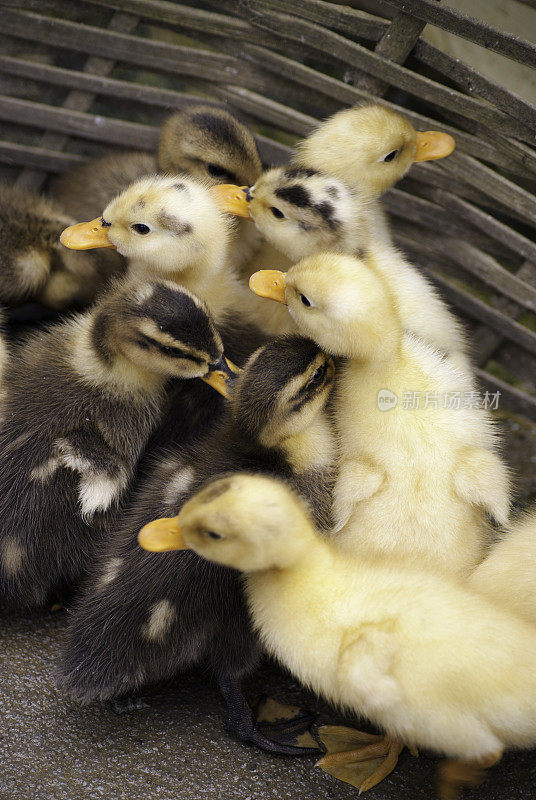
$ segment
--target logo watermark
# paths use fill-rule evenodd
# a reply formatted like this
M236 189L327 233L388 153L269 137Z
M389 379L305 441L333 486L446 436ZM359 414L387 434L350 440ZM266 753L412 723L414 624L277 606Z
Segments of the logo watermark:
M377 403L379 411L390 411L400 403L400 408L404 410L446 409L450 410L471 409L482 409L490 411L498 410L501 392L456 391L434 392L404 391L400 399L396 393L388 389L380 389L377 395Z

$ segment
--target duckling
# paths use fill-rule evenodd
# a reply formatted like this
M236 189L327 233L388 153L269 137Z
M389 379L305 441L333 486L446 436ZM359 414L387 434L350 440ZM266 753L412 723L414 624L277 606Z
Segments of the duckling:
M236 317L238 308L242 320L256 325L262 305L239 279L229 260L229 241L233 227L233 221L220 210L206 186L191 178L153 175L140 179L132 184L106 207L101 218L70 227L62 233L61 240L66 247L77 249L109 247L114 248L128 259L128 275L132 278L144 277L149 274L171 280L188 288L205 301L217 323L231 312ZM295 326L287 320L285 324L288 332Z
M140 489L114 535L104 549L85 592L72 614L60 671L60 687L78 701L105 700L139 688L143 684L165 679L199 662L209 666L229 707L227 729L243 740L272 751L286 753L305 752L296 746L279 744L266 738L256 727L241 688L241 680L258 665L261 650L250 627L239 578L234 571L210 566L191 554L147 555L136 545L139 528L159 514L176 513L188 497L210 477L232 470L249 470L284 476L309 502L317 524L324 529L330 526L330 495L334 449L330 427L323 411L334 377L334 363L312 342L298 336L272 341L251 356L242 374L231 384L229 405L223 420L207 437L186 447L171 448Z
M338 545L353 552L403 558L465 578L482 558L493 533L487 514L504 526L509 515L509 482L507 469L496 453L496 436L489 413L479 406L471 379L450 360L410 333L404 331L396 300L372 252L362 259L326 252L297 262L285 275L269 271L252 276L251 287L261 295L285 302L301 333L314 339L327 352L345 359L339 371L333 403L339 440L339 474L333 498Z
M345 109L338 112L324 122L305 139L299 143L293 162L295 166L322 171L360 190L367 198L376 198L401 179L413 163L447 157L455 148L455 141L450 135L434 131L425 133L417 132L404 116L378 104L369 104Z
M0 600L9 606L24 607L44 604L51 593L77 582L89 564L95 544L127 494L138 458L164 411L166 383L170 377L190 378L203 377L222 360L222 343L204 305L191 293L168 282L147 281L142 283L120 282L91 309L30 338L8 365L0 442Z
M225 182L251 185L263 171L255 140L250 130L227 111L207 104L194 104L168 118L161 127L157 155L140 152L118 152L88 161L76 169L62 174L52 183L51 195L78 220L91 219L101 214L103 209L132 183L155 172L189 176L210 186ZM233 254L237 264L250 257L259 244L259 237L250 225L240 224L235 232Z
M330 251L358 255L373 249L377 264L396 299L403 326L457 360L460 366L470 373L467 344L462 328L428 280L393 246L374 234L374 226L371 213L374 208L373 202L360 188L352 187L321 172L292 166L272 169L264 173L254 185L244 190L236 186L214 187L211 192L222 210L252 219L265 240L289 259L288 264L323 251Z
M57 310L85 304L93 299L97 291L104 286L113 270L113 264L108 257L109 253L72 253L61 246L57 238L63 229L74 222L56 203L18 188L0 183L0 227L2 231L2 246L0 250L0 302L12 306L31 300Z
M439 796L445 800L457 797L460 786L476 782L479 773L499 760L505 748L524 748L536 745L536 630L529 624L454 581L401 564L397 560L350 557L337 548L334 541L318 536L303 502L284 484L264 476L241 474L212 481L184 505L177 517L150 524L139 533L142 547L154 551L189 548L205 559L245 572L246 594L254 625L266 649L306 685L338 707L366 716L386 730L393 743L401 739L452 758L440 767ZM349 740L341 752L324 757L320 765L333 774L350 768L357 760Z
M468 585L474 590L534 623L536 618L536 512L524 514L507 528L481 564L477 567L468 580Z

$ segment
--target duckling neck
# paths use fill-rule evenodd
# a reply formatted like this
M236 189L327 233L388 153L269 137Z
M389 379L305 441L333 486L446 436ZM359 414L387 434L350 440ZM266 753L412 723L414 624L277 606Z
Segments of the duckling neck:
M70 358L71 367L88 385L102 387L112 394L123 396L127 393L133 400L137 397L145 402L148 395L155 399L163 392L166 381L166 377L140 367L117 352L109 352L106 359L97 352L93 332L94 315L92 311L74 320L72 332L72 348Z
M294 472L298 473L317 468L329 468L333 466L335 459L335 447L333 433L330 423L326 415L320 413L310 426L306 429L288 437L281 443L280 447L285 454Z

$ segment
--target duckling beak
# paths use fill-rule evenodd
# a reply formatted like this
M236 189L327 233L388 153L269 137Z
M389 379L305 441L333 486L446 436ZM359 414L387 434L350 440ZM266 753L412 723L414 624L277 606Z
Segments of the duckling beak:
M414 163L429 160L441 159L451 154L455 147L455 141L453 137L448 134L435 131L430 131L426 132L417 132L417 147L414 159Z
M144 549L153 552L162 552L176 550L183 550L188 548L183 538L181 529L178 523L178 517L171 518L161 518L153 521L144 526L140 531L138 535L138 543Z
M241 187L229 184L214 185L209 190L220 209L236 216L252 220L249 211L249 207L247 199L247 194L249 187L245 186Z
M204 381L229 400L230 395L229 390L229 385L242 370L226 358L222 356L220 360L210 372L201 379Z
M261 270L251 275L249 282L249 288L258 296L275 300L286 305L285 293L286 287L286 274L278 270Z
M71 249L80 250L99 248L111 248L116 249L114 244L109 240L107 229L103 224L102 218L97 218L89 222L76 224L65 229L60 236L60 242L65 246Z

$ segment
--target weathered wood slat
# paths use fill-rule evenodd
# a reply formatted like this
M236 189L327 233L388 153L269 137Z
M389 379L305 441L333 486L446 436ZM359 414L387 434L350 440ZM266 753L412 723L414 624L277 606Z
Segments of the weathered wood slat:
M77 111L87 111L90 107L96 96L94 92L88 92L72 89L68 94L62 105L65 108ZM33 191L41 190L46 180L47 174L46 170L40 170L25 168L18 177L16 183L20 187ZM109 24L109 29L125 33L134 31L138 23L138 18L129 14L115 13ZM90 56L84 65L83 72L104 75L109 74L115 62L113 60ZM41 140L40 144L44 149L63 150L70 138L63 133L46 131Z
M477 377L483 387L492 393L499 391L501 394L499 401L500 408L508 407L511 410L536 422L536 399L525 392L508 384L485 371L478 368L475 371Z
M391 5L427 23L435 25L459 36L481 45L504 56L532 67L536 66L536 45L465 14L451 7L439 5L431 0L387 0Z
M60 108L4 96L0 96L0 119L18 123L26 126L43 128L89 139L142 150L154 150L158 139L158 129L153 127Z
M536 129L536 107L520 97L482 75L470 66L442 51L425 40L421 39L417 43L412 54L416 59L440 72L470 94L475 94L495 105L507 114L522 122L528 128Z
M0 161L9 164L17 166L26 166L49 172L61 172L66 170L75 168L86 160L81 156L48 150L38 147L32 147L12 142L0 141Z
M120 80L52 66L38 62L23 61L22 59L0 55L0 72L4 72L33 80L46 82L65 87L98 94L170 109L179 108L191 102L207 102L206 98L172 90L143 85L128 81Z
M253 7L249 18L252 24L259 26L286 39L297 41L305 40L321 53L325 51L335 55L339 61L373 75L379 75L390 84L406 91L421 100L426 100L440 109L446 108L497 130L504 135L510 135L532 141L535 133L531 130L523 130L519 123L515 124L511 117L485 103L416 73L406 68L382 58L376 54L334 32L288 14L267 14L261 12L264 0L250 0L247 8Z

